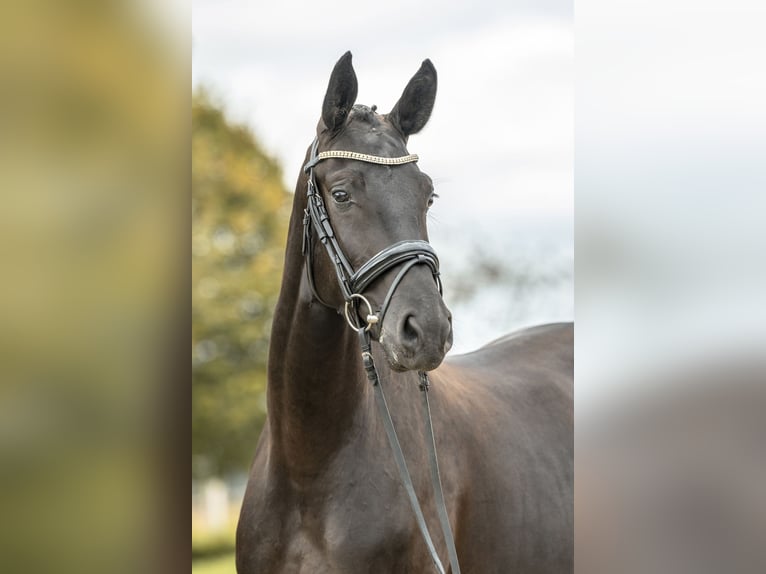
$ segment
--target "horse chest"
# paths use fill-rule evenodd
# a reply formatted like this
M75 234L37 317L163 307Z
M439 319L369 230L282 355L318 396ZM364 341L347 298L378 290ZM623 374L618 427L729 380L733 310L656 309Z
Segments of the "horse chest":
M428 571L429 559L418 539L411 515L396 478L359 465L356 471L342 477L331 471L302 492L292 491L287 495L283 487L271 489L272 496L263 497L251 511L258 525L251 533L252 548L240 557L239 573L310 573L314 574L333 573L395 572L400 573Z

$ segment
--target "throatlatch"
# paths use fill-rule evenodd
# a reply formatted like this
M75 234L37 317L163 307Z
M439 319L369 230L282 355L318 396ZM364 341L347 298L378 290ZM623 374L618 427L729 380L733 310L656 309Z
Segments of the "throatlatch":
M304 213L302 253L305 257L308 283L314 297L325 306L335 308L322 300L317 291L313 275L312 233L316 232L318 238L324 246L333 265L345 302L345 317L350 326L357 332L361 349L361 356L367 377L374 389L376 401L399 472L420 531L436 568L440 574L445 574L445 569L436 551L414 488L386 401L382 382L376 369L371 349L370 329L376 324L380 328L394 293L408 271L418 264L425 264L430 268L440 294L442 294L438 257L428 241L415 240L398 242L380 251L355 271L340 247L315 180L313 168L324 159L339 158L385 165L400 165L417 161L419 156L412 154L397 158L388 158L353 152L335 150L318 153L318 139L312 143L310 158L304 167L307 177L307 207ZM426 371L418 371L425 421L425 441L428 449L432 486L441 528L447 545L452 574L460 574L455 544L449 521L440 478L428 396L430 384ZM386 272L398 265L403 266L395 277L379 310L374 312L370 303L361 292ZM363 302L367 308L365 324L358 324L358 302Z

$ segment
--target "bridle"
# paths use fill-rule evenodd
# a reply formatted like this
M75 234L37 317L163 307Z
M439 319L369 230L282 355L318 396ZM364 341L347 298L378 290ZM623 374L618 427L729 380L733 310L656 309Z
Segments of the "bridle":
M397 158L388 158L347 151L331 151L317 152L318 139L312 143L310 158L304 167L307 176L307 207L304 212L302 252L306 259L306 271L310 288L315 299L325 306L335 308L323 300L317 291L313 275L313 252L311 243L312 233L316 232L318 238L325 248L332 263L346 304L345 313L350 326L356 330L359 326L349 318L349 306L354 307L360 300L368 306L367 331L375 324L382 328L383 319L396 289L408 271L416 264L425 264L430 268L441 295L442 287L439 272L439 262L435 251L428 242L420 240L401 241L385 248L372 257L355 271L340 246L329 219L322 197L315 180L314 168L320 161L331 158L341 158L383 165L399 165L418 161L418 155L412 154ZM401 264L405 264L392 283L378 312L373 314L372 307L362 292L389 270Z
M314 139L309 159L304 168L307 178L307 206L304 212L302 250L305 259L308 284L314 298L326 307L335 308L323 300L317 291L313 275L313 260L312 237L314 232L325 248L334 268L345 303L346 322L358 333L363 363L368 378L375 390L376 401L397 466L420 530L439 574L446 573L434 546L417 497L384 395L382 382L375 366L372 354L370 330L376 323L381 330L385 314L397 288L406 275L415 265L422 264L429 266L441 296L442 288L439 271L439 261L435 251L428 242L420 240L401 241L383 249L355 270L342 250L332 226L314 175L314 167L324 159L337 158L391 166L395 166L418 161L418 155L412 154L396 158L380 157L357 152L333 150L318 152L318 140ZM428 449L431 478L439 520L448 551L453 574L460 574L457 554L441 485L428 397L430 383L426 372L419 370L420 387L425 416L425 438ZM401 265L379 309L376 313L363 291L389 270ZM368 311L364 325L358 322L358 302L364 302Z

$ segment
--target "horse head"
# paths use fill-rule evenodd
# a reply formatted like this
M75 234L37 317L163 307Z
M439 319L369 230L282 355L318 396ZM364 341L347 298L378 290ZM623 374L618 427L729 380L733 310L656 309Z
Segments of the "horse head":
M432 179L419 169L414 159L393 166L345 157L328 157L311 165L313 182L324 206L336 242L352 270L359 270L390 246L416 244L428 249L427 214L435 196ZM437 81L435 67L426 59L405 88L399 100L388 114L379 114L374 106L355 105L358 86L351 60L351 52L346 52L335 65L324 100L313 153L338 151L353 152L378 160L415 158L407 150L408 137L420 131L427 123L434 104ZM396 370L432 370L440 364L452 343L451 314L442 300L437 275L438 263L434 254L430 265L413 264L403 271L413 257L389 266L360 291L373 308L383 311L380 321L371 331L385 351L391 367ZM348 298L338 286L342 281L328 255L319 248L310 270L317 298L334 308L341 309Z

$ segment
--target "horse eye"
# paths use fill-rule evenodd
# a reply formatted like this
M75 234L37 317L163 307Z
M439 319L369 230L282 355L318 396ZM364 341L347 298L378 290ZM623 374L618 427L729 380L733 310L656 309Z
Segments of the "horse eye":
M340 190L335 190L331 192L333 198L336 203L343 203L349 200L349 195L346 191Z
M435 198L439 197L438 194L434 193L433 192L429 198L427 205L429 208L434 204Z

